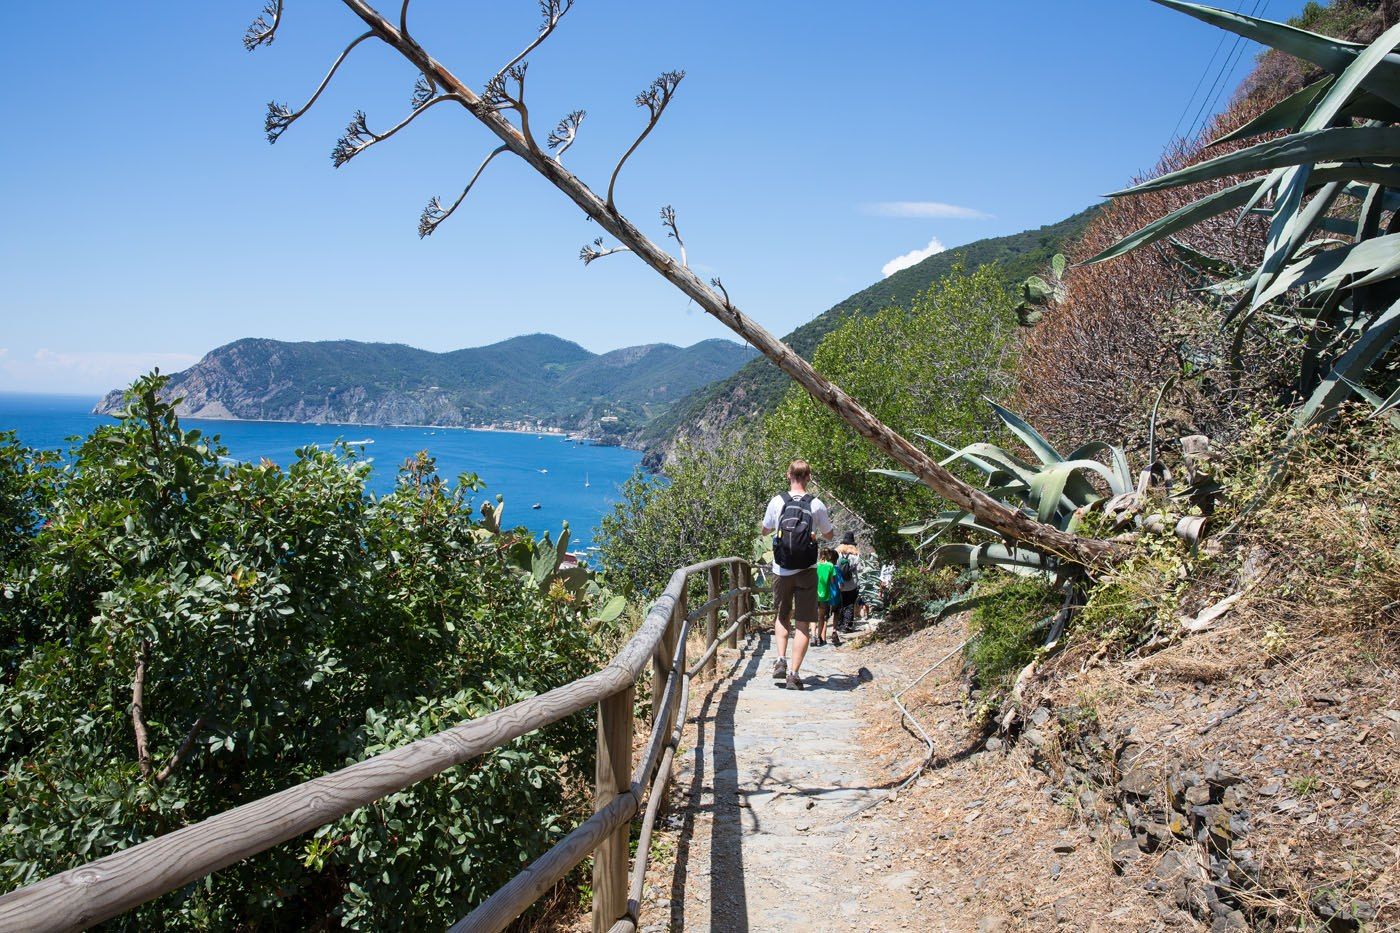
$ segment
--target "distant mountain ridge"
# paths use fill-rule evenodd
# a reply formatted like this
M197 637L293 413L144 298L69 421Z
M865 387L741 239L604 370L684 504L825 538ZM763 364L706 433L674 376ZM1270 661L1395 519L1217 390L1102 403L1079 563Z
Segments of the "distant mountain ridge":
M182 399L177 411L185 417L306 422L464 426L513 423L582 430L618 438L635 431L699 387L729 376L756 353L736 342L713 338L684 348L666 344L649 344L595 354L572 342L547 334L530 334L486 346L439 353L403 345L352 341L287 342L263 338L245 338L212 350L194 366L172 376L166 395ZM122 408L122 390L113 390L98 403L93 412L111 414Z
M904 304L942 279L960 264L970 272L987 263L998 262L1009 284L1044 271L1054 254L1078 237L1098 210L1096 205L1056 223L1010 235L979 240L944 251L897 272L852 295L782 338L802 357L810 359L820 341L850 316L870 313L894 305ZM651 469L660 469L678 443L701 442L716 437L728 424L747 416L769 412L776 408L791 381L766 358L757 357L726 378L700 388L642 427L628 442L645 451L644 463Z

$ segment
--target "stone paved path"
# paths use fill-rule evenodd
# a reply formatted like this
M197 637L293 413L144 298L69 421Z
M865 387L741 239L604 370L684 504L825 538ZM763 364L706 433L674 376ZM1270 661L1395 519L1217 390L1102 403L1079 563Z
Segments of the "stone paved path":
M871 672L860 667L858 654L831 648L810 650L803 669L806 691L780 689L769 676L773 657L771 635L754 635L745 650L720 658L721 681L692 704L694 744L679 761L677 788L688 797L676 861L669 924L648 925L648 929L738 931L901 930L910 916L905 878L868 877L870 820L855 813L874 800L888 795L888 788L873 786L857 738L861 724L855 708L864 692L880 689Z

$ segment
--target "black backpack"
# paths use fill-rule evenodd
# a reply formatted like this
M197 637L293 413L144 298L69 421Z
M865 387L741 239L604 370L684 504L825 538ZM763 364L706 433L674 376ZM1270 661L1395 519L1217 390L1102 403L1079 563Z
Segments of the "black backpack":
M812 567L817 563L818 546L814 535L810 496L795 497L789 493L782 493L783 506L778 522L774 547L774 559L779 567L792 570L800 570Z

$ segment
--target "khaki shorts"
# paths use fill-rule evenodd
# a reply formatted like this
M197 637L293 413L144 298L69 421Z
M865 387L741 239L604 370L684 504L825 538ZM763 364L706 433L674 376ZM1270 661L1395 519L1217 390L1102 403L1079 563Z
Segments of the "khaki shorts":
M795 574L774 576L772 588L778 620L785 623L792 619L798 622L811 623L817 621L817 580L815 568L809 568Z

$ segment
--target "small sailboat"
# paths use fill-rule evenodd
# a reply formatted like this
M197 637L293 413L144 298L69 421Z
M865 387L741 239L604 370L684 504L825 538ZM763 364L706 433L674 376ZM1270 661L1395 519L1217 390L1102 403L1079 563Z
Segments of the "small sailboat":
M584 485L586 489L591 486L587 472L585 475L585 481Z
M548 471L549 472L547 468L541 468L538 472L542 474L548 474Z
M537 502L530 507L534 510L537 510L541 509L541 503Z

